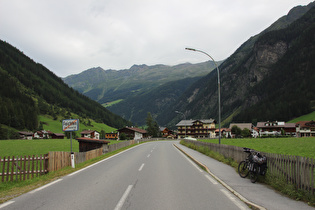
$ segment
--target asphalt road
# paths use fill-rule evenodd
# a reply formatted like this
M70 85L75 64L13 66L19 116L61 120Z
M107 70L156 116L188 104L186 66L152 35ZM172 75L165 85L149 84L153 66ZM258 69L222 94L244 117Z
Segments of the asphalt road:
M185 156L173 146L173 142L169 141L161 141L142 144L99 162L91 166L71 174L42 187L0 205L0 210L9 209L21 209L25 210L44 209L104 209L114 210L125 209L146 210L153 209L174 210L178 209L182 210L187 209L248 209L247 206L218 183L205 172L200 169Z

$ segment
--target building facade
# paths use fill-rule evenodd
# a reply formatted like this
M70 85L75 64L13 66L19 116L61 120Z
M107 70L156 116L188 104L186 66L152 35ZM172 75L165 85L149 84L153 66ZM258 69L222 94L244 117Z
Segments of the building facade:
M119 129L118 132L118 136L120 139L120 135L123 133L125 133L125 134L127 138L127 139L131 139L136 140L148 137L147 131L139 128L133 127L124 127L126 128Z
M257 123L257 127L259 130L259 134L260 138L261 136L276 135L274 136L281 135L285 135L296 136L296 124L294 123L289 123L274 121L272 122L269 121L265 122L259 122Z
M94 139L100 139L100 135L99 132L98 132L94 130L85 130L80 133L82 138L83 137Z
M301 121L296 123L296 127L297 137L315 137L315 121L311 120L313 121Z
M206 119L202 120L183 120L176 124L178 131L178 138L192 137L193 138L215 138L216 134L215 133L215 120L211 119Z

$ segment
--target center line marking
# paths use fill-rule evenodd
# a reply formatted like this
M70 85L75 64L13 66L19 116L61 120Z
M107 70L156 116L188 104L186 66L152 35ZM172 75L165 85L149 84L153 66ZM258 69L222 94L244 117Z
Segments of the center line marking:
M143 169L144 165L144 163L140 166L139 171L141 171Z
M134 185L129 185L128 187L119 201L114 210L120 210L122 207L130 192L133 186Z
M147 157L150 157L150 155L149 153Z

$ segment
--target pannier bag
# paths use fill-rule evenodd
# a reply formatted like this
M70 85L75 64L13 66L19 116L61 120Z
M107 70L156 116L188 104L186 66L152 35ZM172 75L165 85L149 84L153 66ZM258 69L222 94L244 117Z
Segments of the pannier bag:
M254 156L251 158L253 158L253 162L260 164L263 164L267 162L267 160L266 156L262 155L258 152L257 153L252 155Z

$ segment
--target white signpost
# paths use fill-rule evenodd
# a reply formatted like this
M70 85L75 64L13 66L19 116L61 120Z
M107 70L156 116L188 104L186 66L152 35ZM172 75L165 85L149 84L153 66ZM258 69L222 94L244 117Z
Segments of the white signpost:
M74 131L78 131L79 129L79 119L67 119L62 121L62 128L64 132L70 132L71 146L71 164L72 168L75 168L74 158L74 154L72 150L72 132Z

